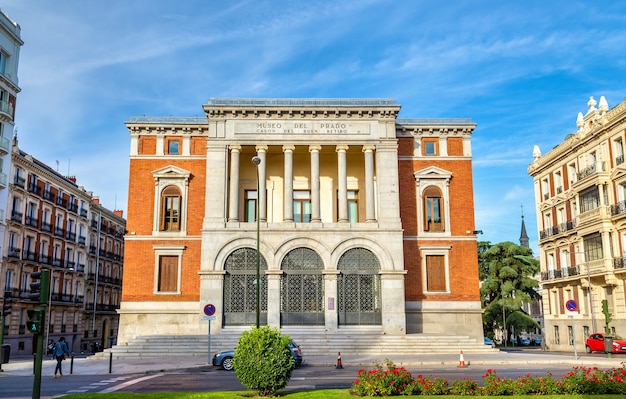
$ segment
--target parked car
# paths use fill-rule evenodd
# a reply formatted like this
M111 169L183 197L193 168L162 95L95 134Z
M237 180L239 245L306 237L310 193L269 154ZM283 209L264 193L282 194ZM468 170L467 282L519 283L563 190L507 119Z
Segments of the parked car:
M234 369L232 362L232 360L234 357L234 349L220 352L215 354L212 360L213 366L219 367L229 371ZM303 358L302 353L299 346L295 342L291 341L288 344L291 354L294 360L294 366L300 366L304 362Z
M589 353L596 351L599 352L605 352L604 341L604 333L594 333L589 336L586 341L586 352ZM618 335L613 335L613 346L612 353L626 353L626 340Z
M528 346L529 346L531 342L529 338L520 338L520 341L521 345Z
M534 344L538 346L541 345L541 338L539 337L535 337L534 340Z
M487 337L484 337L484 344L493 347L491 348L495 348L496 346L494 341Z

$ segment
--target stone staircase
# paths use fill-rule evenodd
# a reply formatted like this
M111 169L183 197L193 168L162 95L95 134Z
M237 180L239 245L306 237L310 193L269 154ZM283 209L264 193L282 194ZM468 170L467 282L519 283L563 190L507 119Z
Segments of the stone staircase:
M397 335L384 335L380 327L366 328L342 328L339 334L320 328L284 328L280 331L285 335L289 335L301 348L305 358L331 356L339 352L374 356L382 359L392 358L396 355L458 354L461 350L465 353L489 353L498 351L468 336L458 335L417 334ZM209 339L207 335L155 335L153 336L141 336L131 339L128 343L120 344L94 355L99 358L108 358L112 355L114 359L189 356L208 357L207 350ZM223 329L218 335L211 335L210 339L211 353L234 348L242 331L249 327Z

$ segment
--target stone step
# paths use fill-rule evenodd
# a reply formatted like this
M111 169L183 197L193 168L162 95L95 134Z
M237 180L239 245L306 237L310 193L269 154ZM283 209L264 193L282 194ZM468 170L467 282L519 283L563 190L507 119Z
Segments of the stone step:
M305 356L317 357L328 356L338 352L380 355L393 358L394 354L409 355L419 355L436 353L455 354L461 351L465 353L486 353L494 351L492 348L466 336L426 334L388 335L379 334L375 331L358 329L343 331L339 334L312 328L298 331L281 330L282 334L289 335L300 346ZM207 356L208 336L198 335L157 335L152 336L139 336L122 345L115 346L95 355L96 357L135 358L145 358L169 356ZM211 336L211 353L234 348L242 332L248 328L224 331L219 334Z

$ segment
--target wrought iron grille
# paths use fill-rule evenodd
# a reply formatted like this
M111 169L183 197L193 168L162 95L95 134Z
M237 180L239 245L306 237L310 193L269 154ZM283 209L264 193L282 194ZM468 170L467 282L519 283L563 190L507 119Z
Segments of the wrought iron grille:
M248 248L242 248L236 250L227 257L224 268L226 273L224 279L224 305L223 326L247 325L256 324L256 249ZM260 258L261 283L260 288L260 324L267 324L267 279L265 273L268 265L262 255Z
M362 248L356 248L346 251L339 260L338 267L340 273L338 277L338 313L340 325L378 325L382 324L381 307L381 285L379 273L380 265L375 255L369 250Z
M307 248L298 248L289 252L282 262L283 274L281 280L281 325L324 325L324 293L322 272L324 268L321 258L315 251Z

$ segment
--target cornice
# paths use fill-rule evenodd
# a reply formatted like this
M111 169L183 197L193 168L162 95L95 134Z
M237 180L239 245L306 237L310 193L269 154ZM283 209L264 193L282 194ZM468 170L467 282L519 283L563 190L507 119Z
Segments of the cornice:
M208 120L243 119L316 119L350 119L395 120L402 106L392 99L293 99L288 98L282 99L260 99L238 98L231 99L221 98L211 98L203 107Z
M570 134L566 136L565 140L537 159L530 164L527 171L529 175L535 175L537 171L546 167L554 162L562 159L565 154L570 154L577 151L581 147L589 143L594 140L599 140L617 126L626 121L626 100L605 113L597 115L595 118L591 119L594 123L592 128L588 130L582 128L575 133Z

